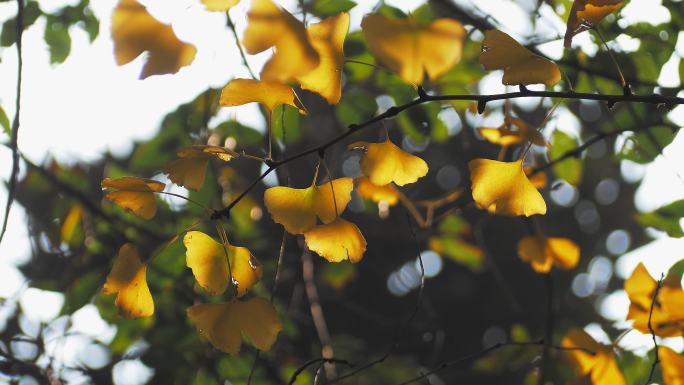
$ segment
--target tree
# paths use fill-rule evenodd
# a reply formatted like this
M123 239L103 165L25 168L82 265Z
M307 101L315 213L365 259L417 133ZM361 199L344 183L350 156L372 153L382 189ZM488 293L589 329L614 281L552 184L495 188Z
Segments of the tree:
M62 317L32 332L14 298L3 300L7 316L1 336L0 370L11 383L29 375L41 383L79 382L114 383L112 368L139 359L154 371L148 383L170 384L267 383L593 383L681 383L681 355L662 345L662 337L682 336L681 262L656 277L639 265L627 280L611 274L616 258L648 242L647 227L681 238L681 200L649 213L638 213L634 206L635 183L619 164L651 164L674 139L679 127L667 112L684 103L679 88L658 85L661 69L674 54L684 12L681 1L662 0L671 22L628 24L620 16L626 2L615 0L547 0L526 4L530 25L537 27L556 17L568 22L566 33L510 37L504 24L459 1L432 0L408 14L381 2L362 21L359 30L347 31L354 1L303 1L289 12L268 0L252 0L243 35L233 25L235 1L203 0L208 12L223 12L253 79L232 79L224 88L206 90L164 117L156 137L136 144L129 155L73 165L36 164L21 156L18 146L20 103L15 108L12 125L4 118L14 156L7 208L19 204L27 211L34 252L31 261L20 268L32 287L59 292L65 296ZM155 19L137 0L120 0L112 15L116 62L122 65L147 52L141 78L172 74L191 64L198 48L177 38L173 28ZM56 64L68 57L71 25L83 26L94 40L99 28L86 0L51 13L42 11L38 2L17 0L17 16L3 23L2 44L21 50L22 32L41 17L46 20L45 40ZM91 348L107 354L109 359L65 361L59 342L74 336L68 320L81 308L94 305L103 319L117 327L113 339L81 334L81 349ZM232 119L213 124L219 109L258 101L267 124L264 133ZM629 301L629 328L595 310L607 295L623 288ZM640 357L619 343L627 332L651 335L654 349ZM563 40L565 48L557 61L541 53L541 44ZM273 53L262 69L249 68L247 56L268 50ZM627 53L617 49L620 35L640 39L640 50ZM507 86L504 93L478 93L485 76ZM591 36L595 53L585 52L571 41L579 34ZM606 332L610 341L597 341L583 329L589 323ZM574 116L580 123L577 133L564 130L562 116ZM169 205L164 196L180 197L185 204ZM172 183L186 188L182 195L167 189ZM266 178L276 175L276 187Z

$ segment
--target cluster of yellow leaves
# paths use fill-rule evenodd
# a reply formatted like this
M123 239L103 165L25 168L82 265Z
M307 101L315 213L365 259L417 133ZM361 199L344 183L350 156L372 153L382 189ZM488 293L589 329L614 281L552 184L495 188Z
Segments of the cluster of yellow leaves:
M539 273L548 273L553 266L564 269L571 269L575 267L579 261L580 257L580 250L576 243L569 239L565 238L554 238L541 235L523 237L518 243L518 255L524 261L531 264L532 268Z
M144 52L149 52L141 75L143 79L152 75L163 74L172 74L178 72L181 67L189 65L194 59L196 52L196 47L179 40L170 26L159 22L148 13L144 6L134 0L120 0L112 15L111 35L114 42L115 54L117 64L122 65L130 62Z
M625 281L624 288L630 300L630 305L627 319L634 321L634 328L644 333L650 333L648 326L649 315L656 335L663 337L681 336L684 331L684 292L679 279L669 276L665 279L654 302L654 296L658 283L651 276L641 262L635 269L629 278ZM650 311L653 304L652 316Z
M616 362L614 353L611 346L602 345L598 343L584 331L580 329L571 329L563 339L561 345L565 348L582 348L567 351L567 356L579 371L580 377L576 378L576 383L589 383L593 385L626 385L625 380Z
M564 46L569 49L574 36L595 26L609 14L618 10L624 5L624 0L574 0L567 23L566 32L564 38Z

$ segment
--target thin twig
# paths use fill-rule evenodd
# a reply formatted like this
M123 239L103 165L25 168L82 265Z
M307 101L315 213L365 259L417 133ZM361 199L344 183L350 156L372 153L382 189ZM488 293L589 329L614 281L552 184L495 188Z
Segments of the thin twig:
M517 92L478 95L474 94L446 95L430 95L423 93L417 98L402 105L390 107L384 112L359 124L351 124L346 131L321 144L277 161L268 161L269 168L265 171L247 188L223 209L215 211L212 215L212 219L218 219L222 217L228 217L230 210L262 180L274 170L286 164L303 157L321 152L358 131L371 125L396 116L403 111L428 102L465 100L476 101L481 105L491 101L522 98L539 97L559 98L569 100L590 100L603 101L613 105L619 102L633 102L669 106L684 105L684 98L657 94L644 95L626 94L608 94L544 91L537 91L525 89ZM592 143L584 143L588 146Z
M332 363L345 365L349 367L353 367L353 364L346 360L331 358L316 358L310 360L306 362L297 369L293 374L288 384L293 385L300 374L307 368L312 365L320 363L325 363L332 364Z
M8 187L8 193L3 222L0 232L0 244L4 237L7 227L11 208L14 198L16 187L19 168L19 163L18 138L20 123L20 118L21 96L23 64L22 47L22 39L24 27L24 0L17 0L16 33L16 46L18 58L16 91L15 112L13 119L11 137L12 161L12 167Z
M239 39L235 26L230 16L229 12L226 12L227 25L233 34L237 48L238 48L242 62L248 71L252 79L257 79L257 78L251 67L248 62L242 46Z
M601 33L599 28L596 25L593 29L601 41L603 45L615 67L617 71L621 85L625 94L632 94L628 84L616 59L612 51Z
M657 297L659 292L662 287L664 278L662 273L661 276L657 283L652 299L651 305L650 307L648 321L647 325L651 335L654 346L654 359L652 363L648 377L645 384L647 385L651 383L653 378L654 374L656 368L660 362L659 351L658 353L659 346L657 342L655 331L652 325L652 318L653 312L657 302Z
M302 252L301 258L302 264L302 273L305 286L305 291L310 303L310 311L318 337L322 346L321 350L323 358L333 359L334 351L331 342L330 336L319 299L318 292L314 279L314 265L312 260L310 251L307 249ZM336 370L333 362L326 365L326 378L330 380L336 377Z

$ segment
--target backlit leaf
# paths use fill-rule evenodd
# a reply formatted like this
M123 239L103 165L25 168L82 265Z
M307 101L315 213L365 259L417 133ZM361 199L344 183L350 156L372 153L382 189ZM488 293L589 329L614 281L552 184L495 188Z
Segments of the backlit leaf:
M574 186L578 186L582 180L583 169L582 160L575 157L569 157L553 165L553 170L557 177L564 180ZM551 146L549 150L549 159L553 161L560 158L568 152L574 150L578 147L577 141L571 136L560 130L555 130L552 136L551 142Z
M181 158L170 162L166 165L163 170L175 184L197 191L201 188L204 182L206 173L206 169L210 159L215 158L226 162L240 155L231 150L224 147L203 145L195 145L178 150L177 155Z
M370 182L378 186L383 186L393 182L399 186L403 186L407 184L413 183L428 173L428 165L423 159L403 151L388 139L384 142L380 143L358 142L352 144L348 147L352 149L361 148L364 152L360 163L363 174L369 178Z
M660 364L665 385L684 385L684 356L681 354L674 351L668 347L664 346L659 346L659 356L661 360Z
M535 144L543 146L547 145L546 141L541 133L530 127L527 123L520 119L511 117L506 117L503 124L497 128L483 127L479 129L480 134L489 142L502 146L508 146L523 143L530 141Z
M214 296L224 293L230 282L230 272L237 289L237 297L243 296L262 276L262 266L247 248L221 244L215 241L208 235L199 231L189 231L184 235L183 242L187 250L186 255L186 265L191 268L198 284Z
M502 81L503 85L526 85L539 83L551 86L557 83L561 78L560 70L556 64L529 51L506 33L496 30L487 30L482 45L482 51L480 57L480 62L486 70L504 70L504 75Z
M276 311L270 302L262 298L255 297L246 301L234 300L225 303L197 304L187 309L188 317L198 330L200 334L219 350L232 354L239 354L243 335L248 338L252 345L263 351L269 351L276 339L278 334L282 329L282 324Z
M208 11L212 11L225 12L229 10L234 6L238 4L240 0L200 0L204 5Z
M656 210L648 213L637 214L636 218L639 223L644 226L649 226L659 230L667 232L668 236L680 238L684 236L684 230L681 225L680 222L684 215L684 200L678 200Z
M429 79L434 81L460 61L462 53L462 47L465 36L465 30L459 22L451 19L438 19L429 24L420 22L413 18L397 19L387 17L381 14L370 14L365 17L361 24L369 50L386 66L392 71L398 74L406 82L413 85L421 85L426 72Z
M591 379L591 384L596 385L625 385L625 379L617 364L614 354L611 347L599 344L583 330L575 328L570 330L562 340L562 346L568 348L582 348L588 351L576 349L564 351L567 356L574 364L578 368L579 374L583 376L588 375ZM588 352L594 353L593 355Z
M356 225L339 217L329 223L317 226L304 233L305 241L308 248L321 256L330 262L339 262L347 260L354 263L358 262L361 260L366 249L367 242Z
M134 214L144 219L151 219L156 213L156 201L154 193L159 192L164 190L165 184L154 180L134 177L124 177L116 179L105 178L101 183L101 188L111 188L119 191L109 192L105 197L119 206L130 211Z
M618 10L624 5L624 1L620 0L574 0L567 23L566 31L564 39L564 47L570 48L573 37L577 34L587 30L595 26L609 14Z
M542 236L529 236L521 239L518 243L518 255L524 261L531 264L532 268L539 273L548 273L553 266L564 269L571 269L575 267L579 261L580 257L580 250L576 243L566 238L554 238Z
M667 126L656 126L644 129L627 138L624 143L617 156L620 159L625 159L642 164L646 164L651 162L661 154L661 150L668 146L675 138L677 131Z
M180 41L171 27L156 20L147 12L146 8L135 0L120 0L112 15L112 27L111 31L117 64L122 65L129 63L144 52L149 52L140 77L143 79L153 75L177 73L181 67L189 65L194 60L196 49L193 45Z
M312 45L320 57L319 65L313 70L296 78L302 88L315 92L324 97L329 104L337 104L341 97L341 85L342 71L345 61L343 48L346 35L349 28L349 14L343 12L336 16L327 18L318 23L308 26L307 32Z
M304 24L286 11L277 6L270 0L253 0L251 8L247 16L248 24L244 34L244 47L249 54L256 54L275 46L275 52L272 57L264 66L261 73L261 79L284 82L307 73L315 69L319 63L319 57L309 40Z
M389 184L382 186L375 185L366 177L356 178L354 182L358 192L361 197L367 200L370 200L376 203L380 203L383 202L390 206L396 205L399 200L399 192L395 189L393 185Z
M105 283L103 289L103 294L117 294L115 302L116 305L123 316L130 319L134 318L151 316L154 312L154 302L147 284L146 277L146 271L147 265L141 263L137 249L132 244L124 244L120 249Z
M237 106L249 103L256 102L263 104L271 112L275 107L285 104L290 105L298 109L303 115L307 112L295 94L291 87L281 83L272 81L261 81L249 79L233 79L229 84L224 87L221 93L220 102L220 106Z
M494 204L493 211L498 214L517 215L529 216L546 213L546 205L540 193L528 179L523 170L522 160L514 162L502 162L485 159L474 159L469 162L469 169L471 174L472 192L473 199L480 208L489 209Z
M290 234L302 234L316 225L316 216L325 224L334 221L337 216L342 214L351 199L351 192L353 188L353 182L351 178L339 178L323 184L302 189L278 186L267 189L264 195L264 204L275 222L282 224Z

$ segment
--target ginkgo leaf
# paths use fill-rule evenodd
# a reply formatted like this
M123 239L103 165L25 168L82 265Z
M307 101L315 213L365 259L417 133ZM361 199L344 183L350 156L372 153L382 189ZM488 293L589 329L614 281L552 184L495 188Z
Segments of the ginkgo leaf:
M302 234L316 225L316 216L324 223L331 223L337 216L342 214L351 199L351 192L353 188L353 182L351 178L339 178L319 185L302 189L278 186L267 189L264 195L264 204L275 222L282 224L290 234Z
M423 159L403 151L388 139L384 142L380 143L358 142L352 144L348 147L352 149L360 148L364 150L360 164L363 174L368 177L372 184L383 186L393 182L399 186L403 186L415 182L420 178L426 175L428 171L428 165Z
M285 82L314 70L319 65L319 56L309 40L304 24L286 11L277 6L270 0L253 0L251 8L247 15L248 24L244 34L243 45L248 53L255 54L275 46L275 52L272 57L264 66L260 76L262 80L267 80Z
M206 7L207 10L212 11L225 12L229 10L234 6L238 4L240 0L201 0L202 4Z
M341 97L341 85L342 71L345 60L343 49L345 38L349 28L349 13L343 12L339 15L327 18L318 23L308 26L307 32L312 45L320 57L319 65L315 69L296 78L302 88L315 92L324 97L329 104L333 105L338 103Z
M532 167L524 166L523 169L530 182L538 189L542 189L546 186L548 181L545 172L537 172L533 173L534 169Z
M684 385L684 356L681 354L674 351L668 347L660 345L659 348L660 365L662 369L662 374L665 385Z
M120 0L112 15L112 23L111 32L117 64L122 65L129 63L144 52L149 52L140 78L146 78L152 75L165 74L172 74L178 72L181 67L189 65L194 60L196 49L193 45L180 41L175 34L171 26L162 23L153 18L147 11L145 7L135 0Z
M242 335L248 338L252 345L263 351L269 351L276 339L278 334L282 329L282 324L276 311L271 303L265 299L256 297L246 301L234 300L225 303L197 304L187 309L188 317L198 330L200 334L219 350L232 354L239 353L242 342Z
M595 26L609 14L618 10L624 5L624 0L574 0L567 23L566 31L564 39L564 46L569 49L574 36Z
M308 248L321 256L330 262L340 262L348 260L355 263L361 260L366 249L367 242L356 225L339 217L330 223L317 226L304 233L305 241Z
M380 14L370 14L365 16L361 24L365 39L372 54L391 70L396 73L405 81L410 84L419 85L423 82L424 74L431 80L437 79L461 60L465 30L458 21L451 19L438 19L428 24L422 23L411 17L404 19L393 19Z
M203 145L195 145L178 150L177 155L181 158L170 162L165 166L163 170L175 184L197 191L201 188L204 182L208 163L211 158L219 159L227 162L232 159L239 156L239 154L231 150L224 147Z
M233 79L229 84L224 87L221 93L220 102L220 106L237 106L249 103L256 102L262 104L270 111L280 105L286 104L298 108L301 114L306 114L306 110L297 97L292 88L282 83L271 81L263 81L248 79Z
M571 269L575 267L579 261L580 255L579 247L572 240L564 238L556 238L541 236L529 236L521 239L518 243L518 255L524 261L531 264L532 268L539 273L548 273L553 265L563 269Z
M469 162L469 169L471 174L472 194L474 201L479 207L487 209L492 205L496 205L494 210L497 214L520 215L528 216L546 213L546 204L540 193L528 179L523 170L522 160L514 162L502 162L485 159L474 159Z
M141 263L137 249L132 244L124 244L120 249L105 283L102 290L104 294L117 294L115 304L123 316L130 319L151 316L154 312L154 302L146 281L146 265Z
M186 248L186 263L191 269L199 285L213 295L218 295L224 293L230 282L230 273L232 273L233 284L237 286L237 297L243 296L262 276L262 266L247 248L221 244L215 241L208 235L199 231L188 231L182 240Z
M626 319L634 321L633 327L644 333L650 333L649 319L656 335L666 337L681 336L684 331L684 293L679 280L665 279L654 304L654 296L658 281L651 277L643 264L639 263L625 283L624 288L630 300L629 310Z
M590 375L592 385L625 385L625 379L617 364L614 354L611 347L599 344L583 330L575 328L570 330L563 339L561 345L566 348L581 348L586 350L576 349L566 350L566 354L579 370L580 375Z
M539 83L551 86L557 83L561 78L560 69L556 64L531 52L506 33L496 30L487 30L482 45L482 51L480 55L480 62L486 70L504 70L504 75L502 81L503 85L526 85Z
M511 117L506 117L503 124L497 128L485 127L479 128L480 134L489 142L502 146L509 146L530 141L535 144L543 146L547 145L546 141L542 134L529 126L526 122L520 119Z
M355 180L355 184L360 196L365 199L370 200L376 203L380 203L383 202L390 206L393 206L397 204L399 200L399 192L390 184L379 186L374 184L366 177L362 177Z
M145 219L151 219L156 213L156 200L153 192L159 192L164 190L165 184L154 180L134 177L124 177L116 179L105 178L101 183L102 188L110 188L119 190L107 194L105 198L113 202L119 206L130 211L134 214Z

